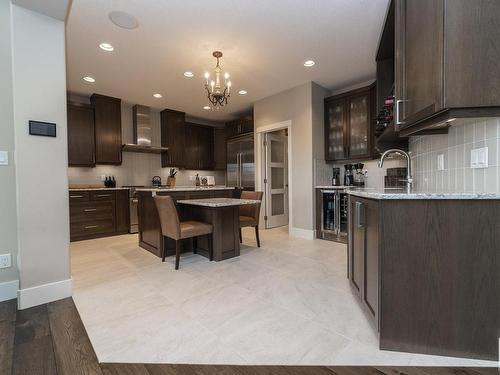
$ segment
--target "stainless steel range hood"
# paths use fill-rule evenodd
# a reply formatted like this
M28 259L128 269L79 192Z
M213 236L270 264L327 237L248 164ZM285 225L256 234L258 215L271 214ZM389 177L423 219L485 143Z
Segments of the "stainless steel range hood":
M154 146L152 144L151 137L152 135L150 109L148 106L136 105L133 108L133 137L135 143L122 145L122 150L126 152L149 153L154 153L159 154L168 151L168 147Z

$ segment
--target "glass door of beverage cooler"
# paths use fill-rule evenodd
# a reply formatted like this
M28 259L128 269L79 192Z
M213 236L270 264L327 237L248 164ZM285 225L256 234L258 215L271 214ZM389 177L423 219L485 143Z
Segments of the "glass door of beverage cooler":
M322 231L337 234L338 232L338 217L337 212L338 198L338 194L335 192L324 192L323 195L322 220Z
M339 193L338 195L339 207L339 219L338 236L341 237L347 237L348 229L348 194L344 193Z

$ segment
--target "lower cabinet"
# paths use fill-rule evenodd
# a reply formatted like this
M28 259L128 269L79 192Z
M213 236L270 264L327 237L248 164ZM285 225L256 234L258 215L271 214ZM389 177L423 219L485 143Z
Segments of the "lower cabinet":
M350 196L349 203L348 276L353 288L360 298L367 311L373 316L375 326L379 329L379 293L380 289L379 278L379 256L380 252L379 239L379 203L376 201Z
M128 233L130 220L129 209L129 195L128 190L73 190L69 192L70 222L70 240L75 241Z

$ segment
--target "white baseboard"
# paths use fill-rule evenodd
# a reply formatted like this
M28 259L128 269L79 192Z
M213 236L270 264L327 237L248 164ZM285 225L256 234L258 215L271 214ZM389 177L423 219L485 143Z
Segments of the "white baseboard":
M0 283L0 302L1 302L16 298L19 286L19 282L18 280L14 280L12 281L11 281Z
M69 297L72 295L72 279L68 279L60 281L46 284L38 286L19 290L17 294L18 300L18 309L24 309L50 302Z
M315 237L315 232L314 230L310 230L299 228L290 227L289 233L291 236L300 238L304 239L313 240Z

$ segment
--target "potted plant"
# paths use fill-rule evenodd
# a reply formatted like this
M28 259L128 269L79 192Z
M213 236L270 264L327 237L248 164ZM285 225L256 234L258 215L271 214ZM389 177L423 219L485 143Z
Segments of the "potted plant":
M175 187L176 183L176 179L175 174L176 176L177 172L175 169L176 168L170 168L169 175L167 178L167 186L171 187Z

